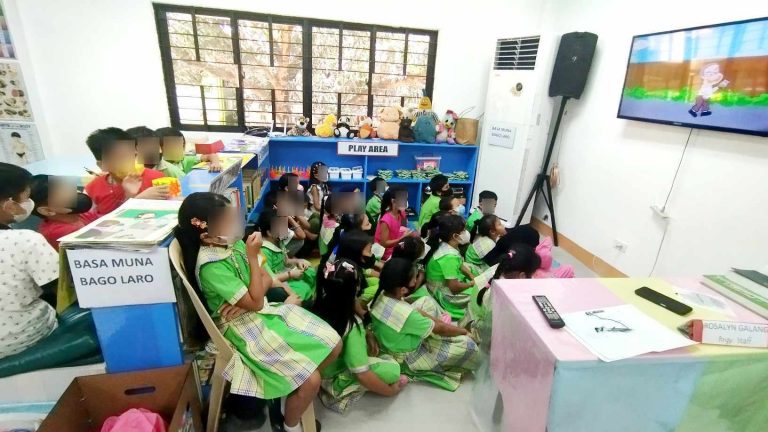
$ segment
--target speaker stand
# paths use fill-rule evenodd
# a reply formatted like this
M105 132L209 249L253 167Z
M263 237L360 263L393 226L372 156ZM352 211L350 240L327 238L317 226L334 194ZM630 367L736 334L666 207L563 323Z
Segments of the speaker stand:
M540 193L548 209L550 215L553 234L553 241L555 246L558 246L558 235L556 225L556 219L550 181L550 176L548 171L551 158L567 102L570 98L567 96L562 96L556 120L545 158L540 173L538 174L534 184L517 219L515 226L519 226L529 206L534 202L534 198Z

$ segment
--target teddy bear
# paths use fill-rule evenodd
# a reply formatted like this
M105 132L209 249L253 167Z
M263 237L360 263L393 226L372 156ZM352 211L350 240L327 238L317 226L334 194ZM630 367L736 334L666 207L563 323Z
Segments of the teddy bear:
M343 117L337 124L334 130L334 137L338 138L342 138L351 139L355 138L355 132L350 125L351 121L350 117Z
M458 118L457 114L451 110L447 110L440 123L438 124L437 128L436 143L444 143L455 144L456 133L455 132L455 125Z
M389 107L384 107L380 109L379 116L380 123L377 134L379 138L384 139L397 140L399 134L401 115L401 109L397 106L391 106Z
M411 119L406 117L406 118L401 119L400 124L398 139L400 142L411 143L415 141L414 133L411 127L412 121Z
M287 132L287 136L311 136L310 132L307 130L308 122L309 124L309 119L305 117L301 116L297 118L294 126Z
M371 118L366 116L361 116L359 120L359 132L358 134L361 139L374 138L376 137L376 132L373 126L373 122Z
M334 129L336 125L336 116L333 114L328 114L325 118L322 123L315 128L315 132L316 136L326 138L334 136Z

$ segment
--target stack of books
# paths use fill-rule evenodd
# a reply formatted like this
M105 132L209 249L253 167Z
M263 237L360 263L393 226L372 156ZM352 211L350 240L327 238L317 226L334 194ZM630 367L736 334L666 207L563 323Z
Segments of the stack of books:
M755 270L731 269L733 270L723 275L704 275L702 283L708 287L763 317L768 319L768 276Z
M80 249L91 248L142 251L152 250L168 238L177 224L178 211L182 201L176 200L154 200L130 199L114 211L73 233L59 239L61 247L67 249Z

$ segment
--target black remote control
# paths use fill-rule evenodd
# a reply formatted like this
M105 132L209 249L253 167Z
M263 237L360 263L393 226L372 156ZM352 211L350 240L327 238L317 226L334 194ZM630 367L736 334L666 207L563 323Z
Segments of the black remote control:
M561 317L551 304L547 297L542 295L532 296L533 300L537 305L548 322L551 328L557 329L564 327L565 323Z

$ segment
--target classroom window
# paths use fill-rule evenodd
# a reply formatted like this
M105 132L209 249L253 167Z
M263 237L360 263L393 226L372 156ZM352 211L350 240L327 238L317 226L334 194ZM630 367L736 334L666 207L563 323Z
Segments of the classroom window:
M172 127L191 130L240 131L256 126L272 125L281 130L284 124L290 126L299 115L309 117L314 125L328 114L344 117L375 116L379 108L390 105L415 106L424 90L431 97L433 85L437 32L340 22L160 4L154 4Z

